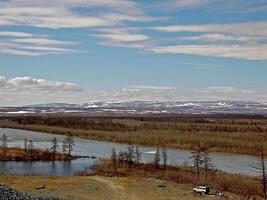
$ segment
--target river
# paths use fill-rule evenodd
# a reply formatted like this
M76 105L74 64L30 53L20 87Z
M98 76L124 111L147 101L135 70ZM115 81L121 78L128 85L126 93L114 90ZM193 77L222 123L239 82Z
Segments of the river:
M75 144L73 154L85 156L96 156L97 159L79 159L68 162L58 161L54 163L52 162L11 162L0 162L0 174L13 174L22 175L33 174L44 175L67 176L73 175L79 171L90 171L90 165L97 162L98 158L109 157L113 146L117 151L124 151L128 145L109 142L99 141L77 138L75 138ZM49 149L51 146L51 141L55 136L58 140L61 148L61 143L65 137L61 135L13 129L6 129L0 128L0 136L6 134L8 138L8 143L9 147L24 147L24 138L34 141L34 147L41 149ZM216 169L231 173L247 175L258 175L250 169L249 164L254 162L258 159L252 156L244 155L221 153L211 153L212 162ZM168 160L168 164L175 165L179 165L186 164L191 165L190 150L170 149L167 150ZM154 157L155 147L143 147L139 146L139 149L142 154L142 162L152 162Z

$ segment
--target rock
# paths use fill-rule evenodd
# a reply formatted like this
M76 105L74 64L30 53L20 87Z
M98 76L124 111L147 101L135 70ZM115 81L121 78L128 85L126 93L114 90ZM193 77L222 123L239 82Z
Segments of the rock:
M31 193L19 192L3 184L0 184L0 200L64 200L56 197L53 197L43 193Z
M159 189L160 188L166 187L166 185L162 184L158 185Z

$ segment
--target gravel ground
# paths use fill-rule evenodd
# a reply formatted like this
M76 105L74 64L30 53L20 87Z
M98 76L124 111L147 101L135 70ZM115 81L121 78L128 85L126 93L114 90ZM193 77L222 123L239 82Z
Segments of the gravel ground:
M48 196L47 194L41 193L29 193L19 192L3 184L0 184L0 200L63 200L61 199L56 197Z

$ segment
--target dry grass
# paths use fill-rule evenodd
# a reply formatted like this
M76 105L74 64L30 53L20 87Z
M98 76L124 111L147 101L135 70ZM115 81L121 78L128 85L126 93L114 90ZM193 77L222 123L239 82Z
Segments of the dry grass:
M176 167L168 166L165 170L162 166L158 169L155 169L154 165L150 164L136 164L130 166L124 163L117 164L116 172L110 160L104 160L99 164L95 165L94 168L96 171L95 173L99 175L104 175L128 177L128 176L135 177L140 177L153 178L170 181L181 184L192 184L196 186L199 185L208 185L213 187L214 189L225 192L229 192L244 196L262 196L262 189L260 184L253 178L248 176L244 176L226 173L218 171L203 172L199 175L190 168L188 167Z
M45 192L63 197L70 200L136 200L196 200L205 199L210 200L214 199L214 196L208 196L204 197L193 194L191 185L179 184L167 181L153 179L149 179L130 177L103 177L99 176L73 177L54 177L32 176L0 176L0 182L8 185L20 191L34 192L38 191L34 188L46 184L46 189L41 192ZM229 200L241 200L244 198L231 194L227 193Z

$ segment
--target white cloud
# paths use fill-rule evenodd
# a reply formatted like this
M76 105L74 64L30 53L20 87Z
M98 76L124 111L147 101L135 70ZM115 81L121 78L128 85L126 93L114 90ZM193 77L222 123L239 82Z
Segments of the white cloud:
M132 42L148 40L149 38L148 36L140 34L132 34L126 33L122 34L116 33L118 34L115 33L111 34L98 34L96 37L105 39L114 41L123 42Z
M254 41L260 38L249 37L247 36L238 36L223 34L215 33L213 34L203 34L195 36L189 36L180 38L183 40L188 40L205 41L215 42L220 41L236 41L243 42Z
M13 37L19 38L22 37L22 38L33 37L33 35L29 33L24 32L20 32L6 31L0 31L0 36Z
M194 101L235 100L254 101L267 101L267 88L259 90L257 89L247 89L230 86L214 86L197 89L178 89L174 87L150 85L142 85L130 86L117 90L106 91L100 90L87 90L76 84L68 82L45 80L47 79L38 79L30 77L16 77L8 79L0 75L0 106L5 105L21 105L41 103L52 103L56 102L69 103L83 103L91 101L138 101L144 100L161 101L179 101L183 100Z
M0 87L1 87L5 84L6 80L6 78L5 77L0 75Z
M70 46L76 45L78 43L71 41L66 41L51 39L47 36L43 35L36 35L31 33L23 32L6 32L0 31L0 53L5 54L19 55L28 56L37 56L49 54L61 54L65 53L76 52L75 50L70 49Z
M46 0L47 1L37 0L32 1L28 0L8 0L0 3L0 14L1 16L0 25L24 25L38 27L57 29L58 28L78 28L110 26L124 22L144 22L154 20L151 18L146 16L138 4L132 1L124 0L84 0L66 0L62 1ZM80 7L91 9L91 8L100 7L103 12L94 12L91 10L86 14L82 14L75 12L74 8L78 8Z
M151 29L162 32L177 33L184 33L182 34L190 33L194 33L194 36L182 36L178 37L178 40L186 41L187 45L174 45L164 46L164 45L151 48L151 51L155 53L167 53L188 54L206 56L225 57L229 58L250 59L262 59L267 60L267 55L266 51L267 49L267 45L260 41L267 39L267 22L249 22L247 23L217 24L202 24L182 25L164 26L152 27Z
M197 90L194 91L194 95L203 100L203 99L207 101L208 100L232 100L241 101L239 100L246 101L266 101L267 98L266 91L253 89L244 89L236 87L230 86L211 86L213 87L209 87Z
M212 2L212 0L169 0L162 2L148 5L147 8L152 8L169 9L167 10L172 9L178 10L181 9L186 9L193 8L201 6L207 5L207 4Z
M251 13L255 12L266 11L267 9L266 2L263 0L246 1L242 0L226 0L228 1L222 0L166 0L164 1L157 1L156 3L148 5L147 7L150 8L155 8L161 11L186 10L198 8L200 8L205 11L208 12L225 13L234 12L235 14L240 12L245 13Z
M124 89L124 91L130 90L130 91L132 90L136 91L147 90L154 91L152 90L159 91L174 90L176 90L176 88L174 87L158 86L150 86L138 85L136 86L129 86L129 87Z
M53 81L42 79L37 79L29 77L17 77L10 79L6 79L5 77L1 76L0 77L1 87L0 89L2 90L19 92L32 91L39 93L42 92L52 92L61 91L65 92L70 91L79 91L82 89L76 84L65 82Z
M105 40L105 42L116 43L130 43L135 42L135 44L137 44L136 42L141 42L146 41L150 39L149 36L142 34L138 33L135 29L119 28L106 28L104 29L99 29L96 31L101 32L93 35L94 36Z
M206 56L224 57L227 58L237 58L242 59L259 60L261 59L266 60L267 58L267 45L214 45L177 45L173 46L164 46L152 48L151 51L155 53L164 54L188 54Z
M212 0L174 0L170 2L173 2L172 5L173 6L176 8L191 8L189 7L193 8L192 7L205 5L212 2Z
M30 44L39 45L46 45L50 46L49 45L53 46L64 45L72 45L76 44L75 42L65 41L56 40L45 38L36 38L32 37L30 38L26 38L12 39L11 41L18 43Z
M223 24L197 24L181 25L163 26L151 27L151 29L163 32L186 32L203 33L228 34L238 36L252 36L267 37L267 22L249 22L245 23L241 23Z
M97 33L91 35L97 38L101 39L101 41L97 43L105 46L116 47L131 48L144 49L148 47L150 42L150 37L147 35L140 33L140 30L136 28L123 28L113 27L111 28L107 28L97 29L96 31Z
M163 19L147 16L143 10L141 4L128 0L64 0L60 1L48 0L36 0L32 1L28 0L7 0L5 1L0 1L0 25L19 26L30 26L34 27L55 29L66 28L70 29L83 28L92 28L89 30L100 29L115 29L110 32L104 32L94 35L102 40L101 44L111 46L135 48L140 45L135 43L146 41L151 37L135 31L123 30L123 27L127 27L127 22L149 22ZM49 38L43 35L37 35L30 33L6 31L0 32L0 53L16 55L37 56L51 54L59 54L73 52L78 52L70 49L67 45L74 45L77 43L70 41L62 41ZM83 9L81 13L79 9ZM132 44L127 45L128 42Z

